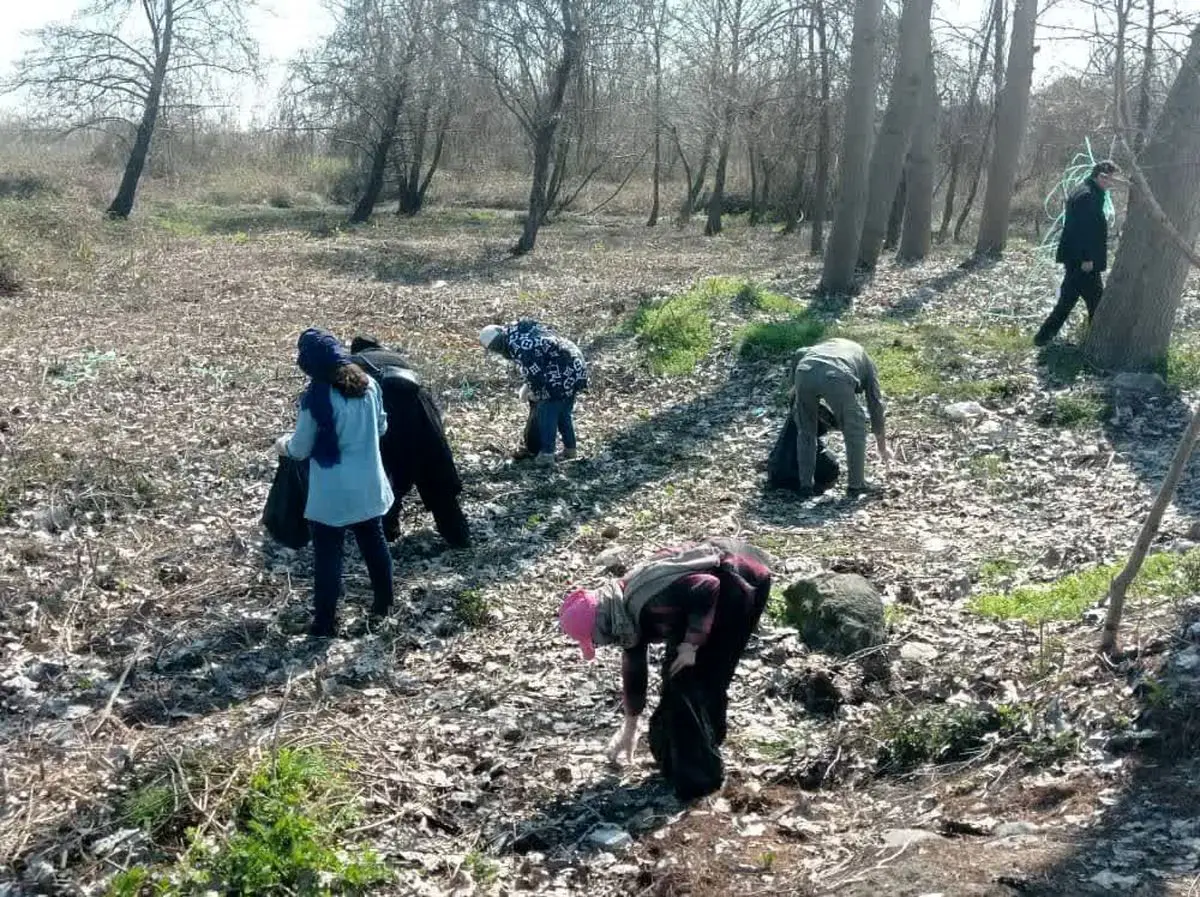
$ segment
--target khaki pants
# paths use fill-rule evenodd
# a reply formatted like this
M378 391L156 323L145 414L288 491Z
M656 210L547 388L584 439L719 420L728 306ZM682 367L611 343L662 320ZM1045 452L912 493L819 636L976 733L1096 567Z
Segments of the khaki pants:
M850 376L838 368L816 361L802 361L795 372L795 396L793 411L797 426L797 446L799 487L812 490L818 443L818 403L823 398L840 424L846 448L849 488L864 487L867 425L865 410L859 403L855 392L856 384Z

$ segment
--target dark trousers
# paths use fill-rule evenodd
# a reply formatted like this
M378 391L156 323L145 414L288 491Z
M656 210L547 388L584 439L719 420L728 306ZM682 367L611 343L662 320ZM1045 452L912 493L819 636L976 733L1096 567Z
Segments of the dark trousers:
M1093 317L1102 299L1103 287L1101 272L1097 271L1084 272L1078 265L1067 265L1060 289L1059 300L1039 330L1035 338L1035 343L1043 344L1054 338L1068 318L1080 298L1084 300L1090 321Z
M314 619L312 629L314 635L332 635L335 629L336 607L342 588L344 543L346 530L353 532L367 568L374 595L373 613L386 614L393 602L393 573L391 557L384 536L382 517L377 517L346 527L334 527L312 521L312 537L314 561Z
M433 517L438 532L453 548L464 548L470 546L470 528L456 494L446 494L443 484L432 481L427 475L416 478L415 484L423 504ZM391 507L383 519L384 532L388 541L394 541L400 537L400 518L402 510L402 502L412 486L406 488L394 478L390 478L395 499Z
M748 583L734 573L723 570L717 573L722 582L721 594L708 640L697 652L694 670L707 698L710 719L717 745L723 744L727 733L728 692L738 664L764 612L771 589L770 576L758 583ZM665 681L675 654L674 646L670 646L664 661L663 675Z
M539 451L544 454L554 454L557 436L561 434L564 449L574 449L576 445L576 436L573 423L573 409L575 401L574 397L563 399L540 400L536 404L536 410L540 444Z

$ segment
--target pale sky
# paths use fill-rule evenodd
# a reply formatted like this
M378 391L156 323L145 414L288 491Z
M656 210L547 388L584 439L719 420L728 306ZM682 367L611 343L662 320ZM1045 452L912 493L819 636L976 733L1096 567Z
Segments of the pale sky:
M266 68L266 84L260 88L248 83L240 87L242 118L247 121L255 112L261 121L273 106L283 75L283 66L298 50L313 45L333 24L320 0L265 0L248 15L251 27L259 41ZM8 74L14 62L29 43L23 32L55 21L68 19L80 5L80 0L0 0L0 78ZM1039 19L1039 43L1043 47L1036 60L1035 79L1040 82L1059 70L1077 68L1087 61L1087 48L1083 41L1059 41L1054 26L1092 28L1092 16L1076 5L1077 0L1057 0ZM969 28L979 23L983 6L990 6L991 0L935 0L935 27L942 28L948 23ZM1180 8L1194 7L1200 11L1200 0L1174 0ZM0 97L0 110L14 109L14 99Z

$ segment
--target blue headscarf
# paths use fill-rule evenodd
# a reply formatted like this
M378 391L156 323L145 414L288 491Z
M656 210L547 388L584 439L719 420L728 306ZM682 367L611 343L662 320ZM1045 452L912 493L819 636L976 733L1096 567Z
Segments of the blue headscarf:
M350 363L350 358L338 340L330 332L316 328L309 328L299 336L297 366L312 379L301 398L301 408L308 410L317 425L317 432L310 458L322 467L328 468L336 465L341 460L331 399L331 384L336 370L343 365Z

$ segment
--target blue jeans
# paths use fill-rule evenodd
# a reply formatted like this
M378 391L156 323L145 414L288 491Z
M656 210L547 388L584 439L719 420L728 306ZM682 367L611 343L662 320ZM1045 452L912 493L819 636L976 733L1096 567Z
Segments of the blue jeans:
M537 417L540 439L540 452L544 454L554 454L557 435L561 433L564 449L573 449L577 446L573 422L573 409L575 400L573 396L569 398L544 400L537 402Z
M374 595L373 613L386 615L393 601L393 575L392 562L384 535L382 516L345 527L335 527L311 521L314 564L314 618L312 629L314 635L332 636L335 628L336 605L342 589L344 538L347 529L353 532L367 568Z

